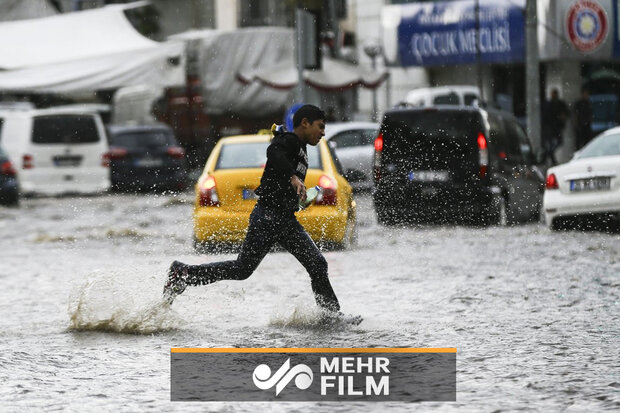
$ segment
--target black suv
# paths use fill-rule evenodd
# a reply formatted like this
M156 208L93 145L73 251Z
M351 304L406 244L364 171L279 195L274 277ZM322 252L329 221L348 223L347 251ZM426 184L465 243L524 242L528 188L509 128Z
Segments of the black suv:
M535 165L535 159L529 139L516 119L510 113L476 107L435 106L431 107L397 107L386 112L381 125L380 134L376 140L374 165L375 179L374 202L379 222L383 224L417 221L451 221L455 219L471 224L497 224L538 219L544 185L544 175Z

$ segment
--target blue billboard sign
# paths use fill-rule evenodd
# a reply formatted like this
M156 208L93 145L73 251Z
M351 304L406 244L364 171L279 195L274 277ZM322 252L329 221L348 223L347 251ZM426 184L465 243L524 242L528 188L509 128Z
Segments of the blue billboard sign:
M477 35L479 35L480 55L480 63L506 63L523 62L525 54L525 20L524 16L525 0L479 0L478 14L476 17L476 0L459 0L436 2L414 3L402 5L400 23L397 30L399 59L402 66L432 66L476 63L477 59ZM480 24L477 31L477 19Z

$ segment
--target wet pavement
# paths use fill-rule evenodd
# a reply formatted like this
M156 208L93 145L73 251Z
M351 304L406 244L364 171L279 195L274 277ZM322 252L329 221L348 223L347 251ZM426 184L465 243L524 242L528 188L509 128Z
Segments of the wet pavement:
M439 412L550 411L620 411L620 235L595 232L551 232L539 223L510 227L475 228L462 226L384 227L377 225L369 195L358 196L359 242L353 250L326 252L332 284L346 313L363 315L364 321L357 327L326 327L319 322L307 274L293 257L283 252L269 254L252 277L243 282L227 281L204 287L191 287L168 309L160 300L167 265L176 258L192 264L231 258L235 255L195 255L191 246L193 196L190 192L178 195L114 194L95 197L25 199L18 209L0 207L0 305L2 317L0 323L0 403L5 411L57 410L86 411L346 411L409 410ZM170 347L457 347L457 403L171 403L169 390Z

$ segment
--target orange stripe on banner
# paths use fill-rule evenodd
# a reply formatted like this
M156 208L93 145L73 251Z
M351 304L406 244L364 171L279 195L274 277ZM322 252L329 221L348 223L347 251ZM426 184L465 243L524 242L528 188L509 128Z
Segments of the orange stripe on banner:
M456 353L458 348L171 348L171 353Z

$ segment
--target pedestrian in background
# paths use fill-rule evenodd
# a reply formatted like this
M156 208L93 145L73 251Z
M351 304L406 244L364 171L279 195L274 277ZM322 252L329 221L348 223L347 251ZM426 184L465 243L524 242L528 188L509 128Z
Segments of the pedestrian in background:
M593 111L588 88L584 86L581 90L581 98L575 102L573 111L574 113L575 130L576 142L576 149L579 150L589 142L592 138L592 125Z
M555 151L563 144L563 132L566 122L570 117L570 112L567 105L559 96L559 91L556 87L551 90L550 99L546 101L543 107L543 162L547 162L547 158L551 160L551 165L556 165L557 161L555 157Z

